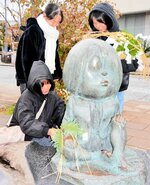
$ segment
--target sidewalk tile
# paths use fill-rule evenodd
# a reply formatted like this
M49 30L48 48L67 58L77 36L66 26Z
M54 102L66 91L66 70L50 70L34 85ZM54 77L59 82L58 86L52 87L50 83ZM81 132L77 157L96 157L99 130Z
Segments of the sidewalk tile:
M138 108L146 110L150 110L150 105L146 105L145 103L145 105L144 104L140 105L136 106L136 108Z
M145 149L150 149L150 104L149 102L139 101L127 101L129 102L125 102L124 112L123 115L125 119L127 122L126 126L127 132L127 145L138 148Z
M127 102L126 101L125 106L129 106L134 107L140 104L142 102L138 101L133 101L131 100Z
M143 149L148 150L150 150L150 140L144 139L134 137L132 138L131 139L127 141L127 146L130 146Z
M150 135L150 120L149 122L149 126L143 130L145 130L145 131L149 132Z
M8 121L10 117L11 116L0 112L0 127L6 125L6 124Z
M142 111L138 108L127 106L125 106L124 109L124 111L139 112Z
M126 127L126 128L139 130L140 131L146 129L149 125L149 123L145 123L131 122L127 122Z
M142 130L143 131L139 130L138 130L127 128L127 135L130 136L140 139L148 139L150 142L150 135L148 131Z

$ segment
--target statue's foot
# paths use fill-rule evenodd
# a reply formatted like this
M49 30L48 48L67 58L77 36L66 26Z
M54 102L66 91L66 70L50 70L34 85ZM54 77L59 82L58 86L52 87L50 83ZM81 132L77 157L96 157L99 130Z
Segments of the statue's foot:
M109 158L111 158L112 154L112 152L105 150L103 150L101 151L103 155Z
M128 171L128 167L126 166L121 166L119 167L121 171L127 172Z
M116 170L121 174L122 173L123 174L127 174L131 172L131 170L130 172L131 168L124 158L125 157L118 156L114 156L112 153L112 156L110 158L110 162L111 166L119 170Z
M118 168L118 170L124 172L128 172L130 168L125 159L122 158L124 157L120 157L112 154L114 153L110 152L112 151L102 150L101 153L103 157L107 164L111 165L113 168Z
M123 171L128 172L130 168L130 167L124 158L123 160L122 158L121 165L118 167Z

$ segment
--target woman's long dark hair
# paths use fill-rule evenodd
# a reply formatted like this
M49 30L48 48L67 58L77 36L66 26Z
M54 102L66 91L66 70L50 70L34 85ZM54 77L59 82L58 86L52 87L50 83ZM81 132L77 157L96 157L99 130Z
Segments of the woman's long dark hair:
M91 12L89 16L89 20L88 18L89 24L90 26L93 31L100 31L96 29L93 24L93 17L96 18L97 21L102 23L106 24L108 32L112 27L112 21L108 15L107 15L103 12L96 10L95 10Z

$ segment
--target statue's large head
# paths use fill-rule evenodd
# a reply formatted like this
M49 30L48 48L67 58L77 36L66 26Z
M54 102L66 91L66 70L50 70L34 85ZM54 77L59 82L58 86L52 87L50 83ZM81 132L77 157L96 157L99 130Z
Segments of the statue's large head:
M103 41L99 39L86 39L77 43L70 51L65 62L63 73L63 80L66 88L73 94L75 94L89 98L100 99L104 97L108 97L118 92L122 79L122 69L120 60L115 50L110 45Z

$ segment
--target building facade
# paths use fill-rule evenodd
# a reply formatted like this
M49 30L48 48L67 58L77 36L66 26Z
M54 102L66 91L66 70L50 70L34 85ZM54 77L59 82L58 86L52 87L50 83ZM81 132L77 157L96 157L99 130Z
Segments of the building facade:
M135 35L141 33L146 36L149 35L150 35L150 4L149 0L113 0L117 7L120 11L122 15L119 19L119 23L121 31L122 30L126 30Z

